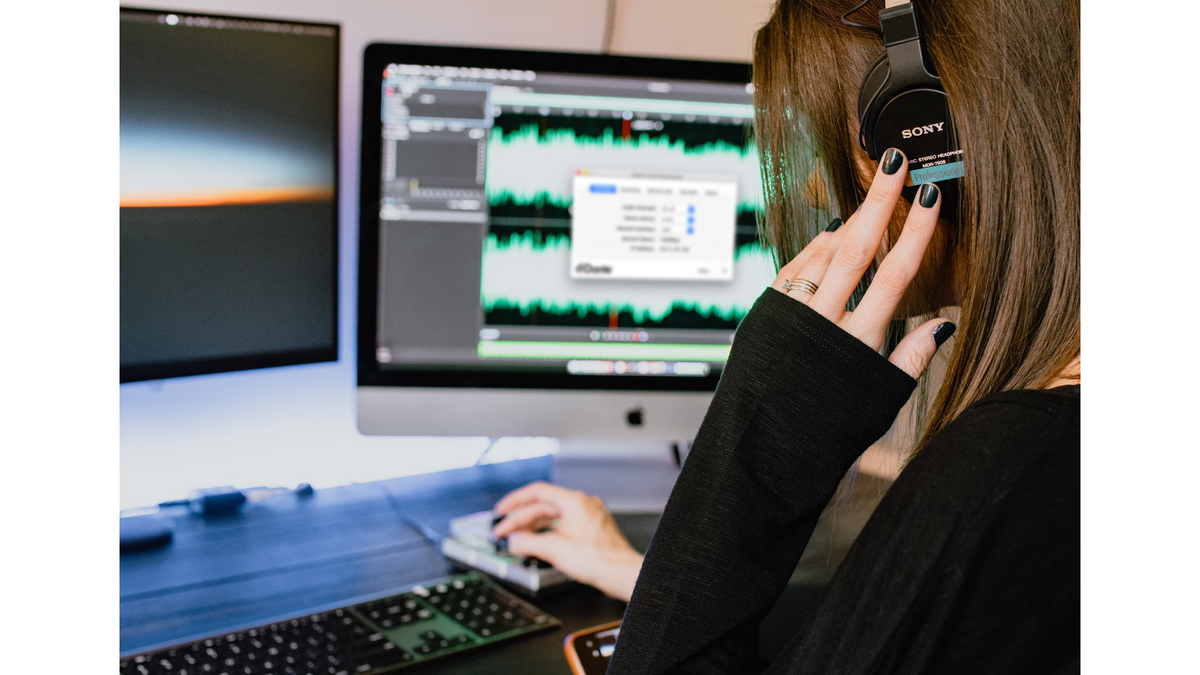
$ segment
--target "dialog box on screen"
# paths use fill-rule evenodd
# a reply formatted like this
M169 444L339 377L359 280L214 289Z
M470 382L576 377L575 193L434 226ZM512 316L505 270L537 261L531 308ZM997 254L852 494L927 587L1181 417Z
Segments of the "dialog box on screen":
M580 278L703 280L729 280L733 278L735 233L737 209L737 176L706 176L627 172L605 172L581 170L575 174L572 209L571 256L571 277Z

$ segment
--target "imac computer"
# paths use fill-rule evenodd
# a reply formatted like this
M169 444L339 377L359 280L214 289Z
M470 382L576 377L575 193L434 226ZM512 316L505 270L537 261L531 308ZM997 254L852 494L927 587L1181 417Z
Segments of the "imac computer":
M337 214L339 27L332 25L120 8L120 378L123 382L337 360Z
M752 132L753 96L747 64L565 53L375 44L365 50L362 114L357 419L362 434L548 436L575 442L689 441L696 433L727 358L736 326L776 273L772 255L759 244L755 218L761 202L760 171Z

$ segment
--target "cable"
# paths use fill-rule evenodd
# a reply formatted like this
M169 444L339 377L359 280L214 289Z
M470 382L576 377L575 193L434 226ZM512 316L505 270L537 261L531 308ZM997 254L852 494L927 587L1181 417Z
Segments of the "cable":
M610 54L612 50L612 45L616 14L616 6L617 0L606 0L605 9L605 19L600 52L603 54Z
M401 516L401 521L414 529L430 542L440 549L441 544L443 537L427 525L423 524L411 519Z
M841 22L848 27L859 28L869 30L877 34L882 38L883 36L882 30L878 27L853 22L848 20L849 16L865 7L872 0L864 0L855 6L842 15Z
M430 527L411 518L405 515L400 505L394 496L387 488L383 488L383 491L390 504L399 517L402 522L415 530L425 538L440 549L441 542L443 537Z
M472 466L481 466L488 454L501 438L500 436L495 438L490 438L488 444Z
M385 486L381 485L373 485L384 495L392 509L403 523L416 531L423 537L440 549L441 542L443 537L430 527L413 519L406 515L399 502L389 489ZM370 484L354 483L356 485L368 486Z

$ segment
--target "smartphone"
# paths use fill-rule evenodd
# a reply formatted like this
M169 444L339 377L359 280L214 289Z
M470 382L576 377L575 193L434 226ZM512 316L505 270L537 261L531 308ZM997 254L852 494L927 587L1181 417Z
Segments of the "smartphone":
M574 675L605 675L617 638L621 621L613 622L578 631L568 635L564 643L564 651Z

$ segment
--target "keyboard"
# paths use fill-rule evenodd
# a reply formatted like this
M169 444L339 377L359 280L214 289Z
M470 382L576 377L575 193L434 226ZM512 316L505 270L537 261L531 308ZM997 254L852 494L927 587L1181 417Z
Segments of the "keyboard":
M388 673L472 649L561 625L559 621L500 587L477 571L439 579L393 596L306 615L121 658L121 675L350 675Z

